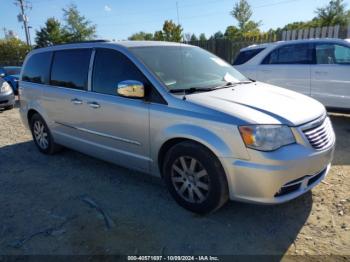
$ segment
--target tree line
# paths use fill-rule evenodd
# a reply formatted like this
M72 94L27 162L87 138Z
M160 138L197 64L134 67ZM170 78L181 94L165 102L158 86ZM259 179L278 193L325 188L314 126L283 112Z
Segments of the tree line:
M174 39L180 39L177 41L203 41L217 39L222 39L237 40L259 36L263 34L272 34L279 35L282 31L309 28L314 27L333 26L337 25L344 26L350 24L350 10L347 10L344 0L331 0L328 5L315 9L315 16L312 20L304 22L303 21L290 23L281 28L271 29L266 32L261 31L260 28L262 21L255 21L251 19L253 13L252 8L248 1L249 0L240 0L235 3L230 13L230 14L236 21L238 26L230 25L226 28L225 32L219 31L208 37L203 33L197 35L193 33L183 33L183 29L179 24L173 32ZM127 39L132 40L164 40L159 38L159 33L157 32L153 34L141 31L132 35ZM165 21L163 28L163 35L164 33L164 28L167 24L167 28L175 28L176 24L172 21Z

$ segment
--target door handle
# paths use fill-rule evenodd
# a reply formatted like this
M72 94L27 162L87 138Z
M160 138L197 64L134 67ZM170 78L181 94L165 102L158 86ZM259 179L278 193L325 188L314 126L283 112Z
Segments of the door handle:
M92 108L95 108L96 109L101 107L100 104L99 104L96 102L90 102L86 103Z
M315 71L315 74L322 75L324 75L329 74L327 72L323 71Z
M71 102L76 105L80 105L84 102L82 100L75 98L70 100L72 101Z

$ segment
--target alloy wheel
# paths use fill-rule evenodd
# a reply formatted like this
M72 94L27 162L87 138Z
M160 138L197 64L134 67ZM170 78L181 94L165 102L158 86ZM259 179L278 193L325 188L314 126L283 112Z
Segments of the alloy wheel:
M37 143L41 149L46 150L48 147L49 146L48 133L47 133L45 125L40 121L35 121L33 127L33 131L35 139Z
M182 156L177 159L174 162L171 169L171 180L176 190L180 197L187 201L191 203L200 203L204 202L207 198L209 193L210 187L210 181L209 176L207 171L200 162L196 159L192 157L188 156Z

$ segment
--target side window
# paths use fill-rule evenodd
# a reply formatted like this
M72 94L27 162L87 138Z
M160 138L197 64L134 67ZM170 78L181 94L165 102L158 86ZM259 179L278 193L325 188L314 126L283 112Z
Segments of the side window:
M54 56L52 65L51 76L50 84L52 85L82 90L87 90L88 77L89 63L90 65L91 49L72 49L70 50L66 50L58 51L54 52Z
M236 59L235 60L233 64L234 65L240 65L245 63L250 60L257 55L266 48L258 48L256 49L248 50L240 52Z
M317 64L350 64L350 48L345 46L334 44L317 44L316 47L316 60Z
M146 85L148 82L141 72L138 69L126 56L119 52L115 50L107 49L97 49L95 54L93 75L92 84L92 91L99 93L113 95L117 95L117 89L118 83L127 80L136 80L141 82Z
M274 50L263 60L262 64L312 64L313 62L313 49L311 44L292 44L294 45L289 45L283 46Z
M49 73L51 62L52 52L42 52L44 53L40 53L32 55L28 60L23 70L22 79L22 81L24 81L42 84L48 84L49 80Z

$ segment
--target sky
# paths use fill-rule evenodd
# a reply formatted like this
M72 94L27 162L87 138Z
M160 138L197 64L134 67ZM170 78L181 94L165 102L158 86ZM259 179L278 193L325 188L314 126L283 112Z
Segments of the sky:
M93 23L97 26L97 36L102 39L119 40L125 40L132 34L140 31L153 32L161 29L165 20L170 19L176 22L180 21L185 33L205 33L208 37L221 29L223 33L228 25L238 25L230 13L237 0L96 0L26 0L31 8L26 11L29 19L31 38L35 39L35 31L40 29L44 24L47 18L54 17L62 21L63 16L62 9L72 3L76 4L80 12ZM262 22L261 29L266 30L273 28L281 27L290 22L311 20L315 15L314 10L327 4L330 0L247 0L252 7L253 15L251 19ZM24 31L21 23L16 20L20 8L13 3L17 0L0 0L0 38L4 37L4 28L15 31L21 39L25 39ZM348 7L350 9L350 0L346 0Z

